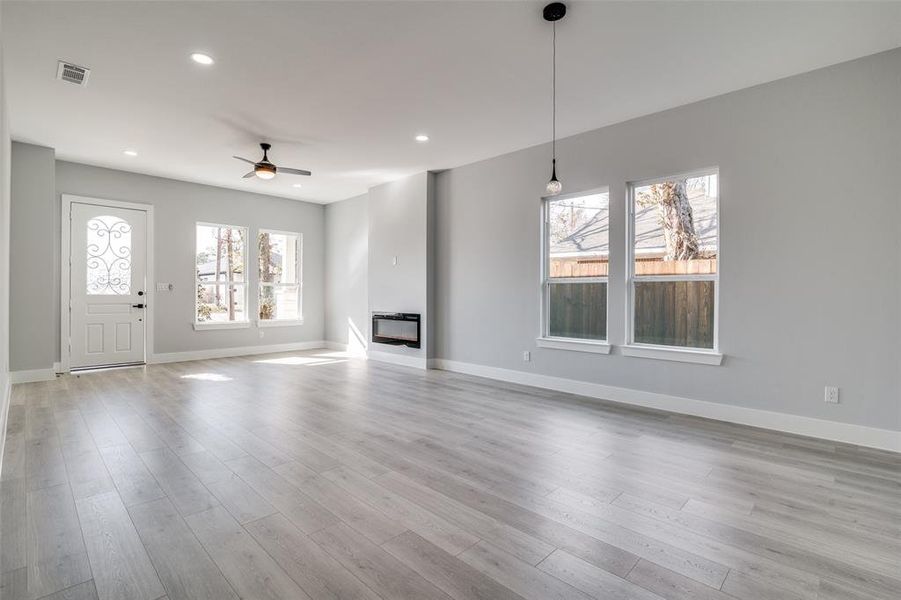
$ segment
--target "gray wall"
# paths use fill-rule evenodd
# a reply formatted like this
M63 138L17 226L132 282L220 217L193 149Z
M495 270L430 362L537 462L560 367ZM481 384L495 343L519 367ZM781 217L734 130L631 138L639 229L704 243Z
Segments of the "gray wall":
M14 310L10 319L21 324L23 330L46 327L43 321L49 321L51 335L30 335L24 348L13 348L16 369L50 368L59 358L59 235L60 193L106 199L152 204L155 212L154 235L155 281L174 283L174 291L157 293L151 290L148 302L154 302L154 354L322 340L324 332L323 315L324 282L323 267L324 238L323 207L319 205L60 161L55 162L56 190L52 197L51 219L44 222L35 219L16 237L12 252L14 256L29 256L36 252L43 254L46 240L53 240L52 266L22 272L10 282L13 290L23 286L36 286L46 291L53 303L50 317L27 310ZM233 330L194 331L192 326L194 306L194 227L197 220L247 226L253 236L259 227L297 231L303 234L304 324L296 327L256 328ZM256 272L250 269L250 295L256 294ZM31 171L32 178L55 177L52 167L46 175ZM249 246L251 264L255 264L255 243ZM27 146L17 143L13 152L17 155ZM33 281L26 282L23 278L26 272ZM23 199L13 198L14 206Z
M702 167L720 166L721 240L720 346L727 359L718 367L624 357L535 348L539 327L539 198L549 173L550 146L536 147L441 173L437 176L436 279L436 355L441 358L888 429L901 429L899 415L901 348L901 254L899 178L901 158L901 49L760 86L572 137L558 142L558 172L567 192L610 186L612 237L609 339L622 344L625 336L625 183ZM841 386L841 405L825 405L822 391L826 384ZM532 351L533 362L523 363L522 351Z
M398 346L380 345L372 350L426 358L429 335L428 326L428 220L430 173L422 173L372 188L369 193L369 243L368 268L369 307L371 311L420 313L423 342L421 349L414 349Z
M11 221L15 223L10 235L12 252L16 259L10 262L10 312L13 317L10 322L10 369L14 371L51 367L58 358L59 346L50 342L59 339L59 281L49 281L55 265L59 265L59 241L53 226L59 222L59 209L55 191L55 151L51 148L13 142L11 168Z
M325 339L342 344L348 344L352 349L363 350L368 346L369 334L368 283L368 194L327 205L325 209Z
M9 384L9 281L10 190L11 150L8 123L2 40L0 40L0 458L2 458L3 441L5 437L5 427L8 408L6 392Z

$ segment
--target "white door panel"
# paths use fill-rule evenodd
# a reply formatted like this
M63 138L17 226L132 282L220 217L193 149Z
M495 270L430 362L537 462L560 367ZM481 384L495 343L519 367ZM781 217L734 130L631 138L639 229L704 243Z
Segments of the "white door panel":
M75 203L71 206L70 257L70 340L72 368L144 362L146 283L146 215L145 211Z

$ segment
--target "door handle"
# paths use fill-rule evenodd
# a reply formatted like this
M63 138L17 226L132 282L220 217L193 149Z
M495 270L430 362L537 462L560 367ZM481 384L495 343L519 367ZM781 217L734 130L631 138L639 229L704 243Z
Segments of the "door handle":
M140 304L133 304L132 307L141 309L145 308L145 305L142 303L138 303Z

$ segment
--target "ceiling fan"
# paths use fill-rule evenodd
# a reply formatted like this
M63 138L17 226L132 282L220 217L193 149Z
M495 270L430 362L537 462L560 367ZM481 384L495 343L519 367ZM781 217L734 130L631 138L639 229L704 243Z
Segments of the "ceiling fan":
M274 178L277 172L282 173L307 176L311 175L311 171L284 167L278 167L269 161L267 154L272 145L268 143L261 143L260 146L263 151L263 159L257 162L238 156L233 156L233 158L240 160L253 165L253 170L244 175L243 178L249 178L255 176L261 179L268 180Z

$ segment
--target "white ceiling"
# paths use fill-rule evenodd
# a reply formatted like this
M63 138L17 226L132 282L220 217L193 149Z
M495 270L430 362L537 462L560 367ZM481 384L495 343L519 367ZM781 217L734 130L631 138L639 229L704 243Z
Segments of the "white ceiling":
M327 203L362 193L373 185L422 170L447 168L550 141L550 25L541 19L542 2L31 2L2 1L2 27L13 138L54 147L59 158L227 187ZM558 133L565 136L764 82L901 46L901 3L733 2L570 2L568 15L558 26ZM256 159L259 140L272 141L275 164L313 170L313 178L280 176L270 182L241 178L249 166L230 158L233 153ZM57 58L91 67L90 84L84 89L55 79ZM217 62L204 68L188 60L193 51L208 52ZM421 132L432 136L428 144L417 144L412 137ZM126 147L139 151L138 158L123 156Z

